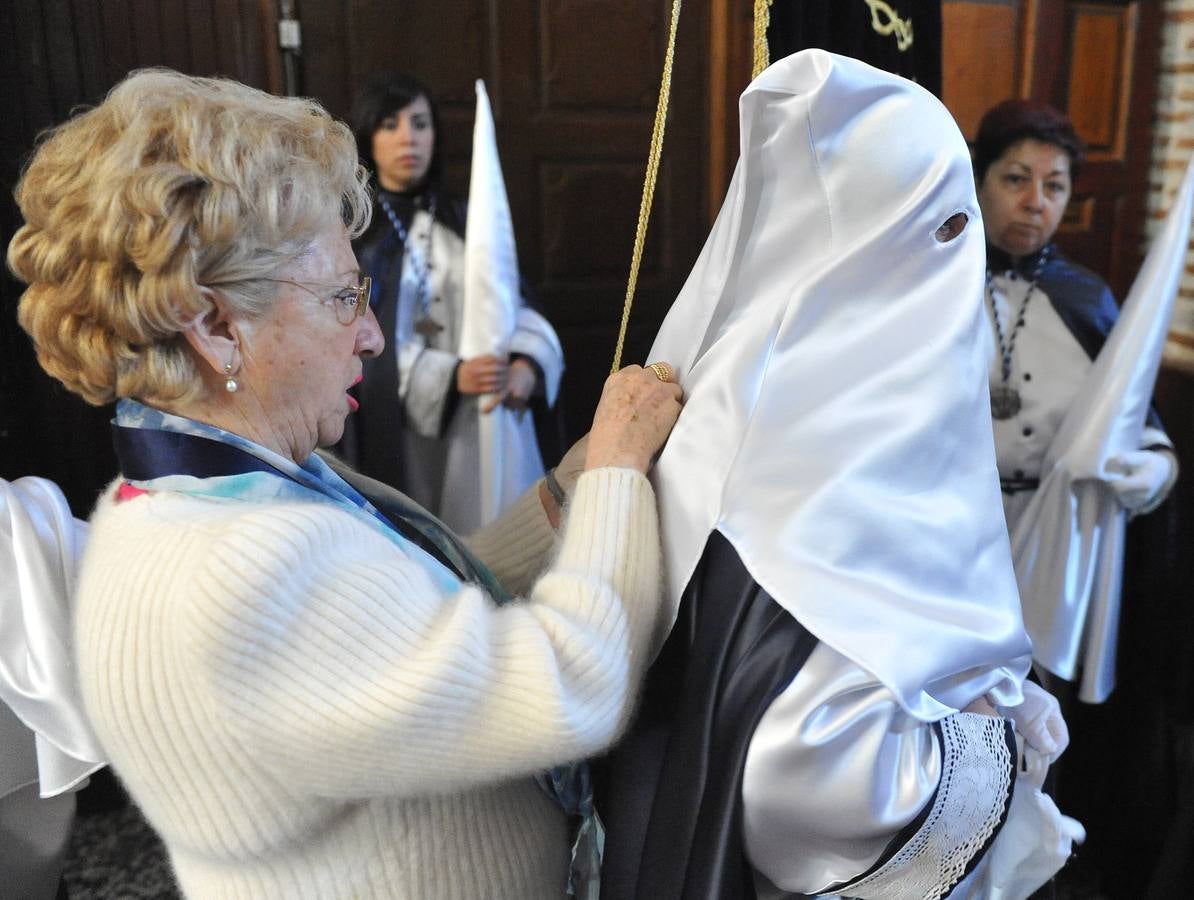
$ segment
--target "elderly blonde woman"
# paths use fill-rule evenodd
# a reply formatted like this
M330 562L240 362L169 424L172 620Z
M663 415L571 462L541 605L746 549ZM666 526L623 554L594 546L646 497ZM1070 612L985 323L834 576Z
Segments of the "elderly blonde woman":
M96 508L78 586L76 648L84 702L111 763L167 845L178 881L188 897L545 898L563 895L569 867L566 809L583 813L555 765L590 755L612 741L625 719L657 619L659 565L655 500L644 472L678 415L680 392L665 367L625 369L608 380L587 444L573 448L551 490L539 484L493 527L464 544L398 494L380 509L312 452L339 439L363 364L384 345L349 242L366 224L369 202L351 133L310 100L276 98L233 83L151 70L130 75L101 105L60 127L40 146L17 190L26 223L9 247L9 265L28 285L18 312L46 370L93 404L119 399L114 430L122 471Z

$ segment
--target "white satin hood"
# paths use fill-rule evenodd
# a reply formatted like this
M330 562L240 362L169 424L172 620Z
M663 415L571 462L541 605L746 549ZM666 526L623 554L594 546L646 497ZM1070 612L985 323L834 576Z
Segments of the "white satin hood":
M670 599L677 605L711 531L722 531L760 585L817 637L879 678L913 716L936 720L990 691L1001 704L1015 705L1030 661L1002 513L987 399L986 323L983 318L984 241L966 144L944 106L917 85L848 58L808 49L773 64L750 85L740 99L741 156L723 207L701 255L657 336L649 358L673 363L686 393L686 406L656 467ZM959 211L970 219L962 234L946 244L934 239L937 228Z

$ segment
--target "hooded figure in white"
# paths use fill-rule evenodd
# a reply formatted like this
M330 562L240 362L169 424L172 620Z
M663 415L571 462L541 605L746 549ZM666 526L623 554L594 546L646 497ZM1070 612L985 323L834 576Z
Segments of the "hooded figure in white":
M1013 708L1025 739L1048 759L1065 747L1064 727L1049 696L1023 684L1030 661L1000 502L987 395L983 236L967 146L945 107L917 85L847 58L809 49L776 63L755 80L740 99L741 155L727 199L701 256L661 329L649 358L671 360L688 399L655 471L670 597L678 620L648 679L640 717L609 763L600 808L608 827L603 897L776 898L790 893L879 898L1017 895L997 887L980 864L1009 810L1018 752L1011 728L991 707ZM1067 822L1039 791L1029 812L1063 832ZM1052 874L1070 850L1065 836L1035 868ZM1020 866L1023 857L1007 851L1003 866Z
M497 150L494 119L483 81L476 80L477 101L464 255L464 300L460 313L458 353L461 360L489 354L507 358L512 348L535 360L544 377L544 389L549 407L556 402L563 365L563 353L556 333L543 317L523 304L512 220ZM458 439L446 443L445 485L439 515L458 531L471 533L490 523L543 475L544 468L533 423L523 410L510 409L488 394L489 403L464 402L467 412L452 421Z

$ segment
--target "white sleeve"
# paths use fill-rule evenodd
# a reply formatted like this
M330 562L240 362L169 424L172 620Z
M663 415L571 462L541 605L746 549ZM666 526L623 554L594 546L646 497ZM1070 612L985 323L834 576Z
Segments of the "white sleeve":
M0 478L0 706L12 711L0 725L0 795L21 784L31 774L37 776L43 798L80 788L86 777L107 763L84 708L77 681L73 652L72 615L77 569L87 535L87 525L74 518L63 494L53 481L29 476L10 482ZM6 740L20 741L28 749L36 748L36 766L19 764L23 755Z
M1147 424L1143 427L1140 443L1141 448L1158 447L1163 447L1173 451L1173 443L1166 433L1161 429Z
M935 726L909 717L876 678L825 644L818 644L803 668L763 715L749 746L743 780L744 844L762 883L782 891L809 894L831 893L848 884L848 896L881 899L943 895L960 879L971 858L980 852L997 826L1009 797L1012 762L1004 737L1004 720L969 714L952 715ZM900 846L891 844L904 831Z
M1177 455L1171 440L1163 430L1146 424L1142 431L1141 442L1141 447L1159 449L1167 454L1171 463L1168 475L1164 483L1156 493L1152 501L1136 511L1136 515L1146 514L1154 510L1163 503L1172 490L1179 476L1180 465Z
M556 548L557 534L550 524L539 497L540 478L493 522L468 537L466 541L470 549L490 570L510 593L521 595L529 591L535 578L544 568L551 553Z

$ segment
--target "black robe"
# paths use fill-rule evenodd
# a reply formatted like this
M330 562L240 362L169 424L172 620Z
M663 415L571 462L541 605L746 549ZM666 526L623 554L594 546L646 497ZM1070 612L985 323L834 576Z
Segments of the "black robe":
M640 709L628 734L608 756L595 766L596 804L607 831L602 877L602 900L666 900L670 898L754 898L753 877L742 844L742 781L746 752L758 722L774 698L792 681L818 641L754 582L728 541L717 532L711 535L693 578L683 595L676 624L648 675Z
M606 829L601 900L755 900L754 874L743 845L742 785L747 752L758 723L775 698L787 688L817 645L817 639L757 584L728 540L713 532L680 602L677 620L659 656L648 673L640 707L626 736L605 758L594 764L595 802ZM878 861L861 878L888 862L920 829L933 804L931 799L920 816L895 835ZM976 864L994 838L994 833L971 863ZM1015 759L1014 740L1008 728L1006 738Z

